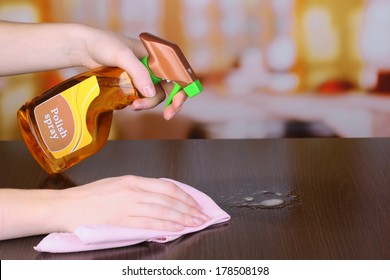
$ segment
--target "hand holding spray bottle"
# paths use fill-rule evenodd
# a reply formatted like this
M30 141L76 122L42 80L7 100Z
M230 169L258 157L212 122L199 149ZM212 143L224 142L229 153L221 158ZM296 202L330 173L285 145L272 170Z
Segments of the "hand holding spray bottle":
M113 110L122 109L131 104L135 99L144 98L136 89L129 74L120 68L112 67L102 67L79 74L65 81L50 89L41 95L24 104L18 111L17 118L22 135L29 150L38 163L49 173L58 173L76 164L82 160L98 152L106 143L110 132ZM166 105L171 104L173 98L180 90L184 90L189 97L193 97L202 91L201 83L180 49L176 44L147 33L140 33L140 39L149 54L140 60L147 68L154 84L165 81L172 85L170 93L167 98Z

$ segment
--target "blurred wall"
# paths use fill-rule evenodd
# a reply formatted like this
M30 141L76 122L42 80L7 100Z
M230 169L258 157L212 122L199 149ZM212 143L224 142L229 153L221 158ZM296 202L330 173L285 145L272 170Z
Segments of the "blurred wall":
M180 45L205 87L207 94L218 96L218 104L207 109L218 111L217 107L227 101L245 98L245 94L255 92L282 95L314 95L353 89L364 95L374 87L379 73L390 65L381 63L390 51L374 48L384 40L383 31L390 17L390 9L386 12L378 3L386 6L388 1L380 0L228 0L76 0L40 0L36 1L2 0L0 4L0 20L35 22L78 22L116 31L135 38L140 32L148 31L164 37ZM0 139L20 139L15 116L18 108L26 101L66 78L73 76L83 69L68 69L64 70L0 78ZM178 122L182 131L172 138L185 138L189 130L206 120L192 120L191 114L184 115ZM131 138L134 134L124 131L119 124L113 131L112 138ZM219 118L211 115L210 121L214 126L213 118ZM273 119L271 115L264 118L268 121ZM221 107L220 112L231 113ZM161 137L149 133L147 137ZM260 109L261 99L256 99ZM254 134L255 137L268 134Z

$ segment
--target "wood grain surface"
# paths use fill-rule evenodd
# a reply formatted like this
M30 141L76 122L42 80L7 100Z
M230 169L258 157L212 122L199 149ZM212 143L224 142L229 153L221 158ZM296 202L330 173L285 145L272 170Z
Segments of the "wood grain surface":
M209 195L233 217L229 222L181 238L166 244L147 243L121 248L77 253L61 254L39 253L32 249L44 236L38 236L0 241L0 259L304 259L390 259L390 139L305 139L229 140L152 140L110 141L102 151L59 175L47 175L34 161L22 142L0 142L0 186L19 188L63 188L80 185L100 178L130 174L152 177L164 177L178 180L193 186Z

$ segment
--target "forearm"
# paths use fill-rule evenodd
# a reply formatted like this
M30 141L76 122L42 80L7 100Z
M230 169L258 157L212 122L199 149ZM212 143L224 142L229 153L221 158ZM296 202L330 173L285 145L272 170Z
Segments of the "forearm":
M1 64L0 71L0 76L64 68L74 66L78 66L82 64L79 53L82 48L82 42L81 38L84 26L73 24L16 23L0 21L0 44L1 48L0 57Z
M50 232L59 230L59 225L56 218L58 211L61 211L61 206L58 204L59 190L31 190L9 189L0 189L0 240L41 234L45 234Z
M166 94L161 90L156 94L156 89L151 80L149 73L139 59L148 54L139 40L131 38L112 32L98 29L84 25L69 23L20 23L0 21L0 76L28 73L80 66L92 69L103 66L118 67L128 72L132 78L136 87L146 98L135 100L132 104L132 110L143 110L153 108L163 101ZM174 99L171 105L164 109L164 118L168 120L179 112L187 96L182 90Z

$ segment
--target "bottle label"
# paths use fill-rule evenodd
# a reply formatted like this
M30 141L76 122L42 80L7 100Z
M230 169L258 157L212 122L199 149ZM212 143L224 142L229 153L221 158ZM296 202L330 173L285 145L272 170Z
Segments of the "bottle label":
M84 147L92 142L92 137L87 129L86 118L88 109L93 100L99 95L100 91L96 76L92 76L87 79L66 90L61 93L56 95L35 107L34 112L39 131L46 146L56 159L61 158Z

